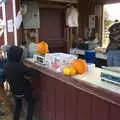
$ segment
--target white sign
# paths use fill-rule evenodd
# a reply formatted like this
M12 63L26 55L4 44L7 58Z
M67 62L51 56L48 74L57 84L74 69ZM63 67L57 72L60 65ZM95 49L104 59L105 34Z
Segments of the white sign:
M78 19L79 13L77 9L73 7L71 7L67 9L66 14L66 25L68 25L70 27L78 27Z
M7 24L8 32L13 32L13 20L11 19L12 20L7 20Z
M19 11L16 17L15 21L15 25L17 29L19 29L22 22L22 15L20 11Z

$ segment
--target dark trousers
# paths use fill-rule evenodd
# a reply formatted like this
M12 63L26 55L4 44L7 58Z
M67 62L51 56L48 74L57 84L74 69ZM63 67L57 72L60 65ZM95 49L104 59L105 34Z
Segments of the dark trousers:
M15 103L14 116L14 120L19 120L20 119L20 115L22 108L22 102L24 98L27 102L28 107L27 108L27 120L32 120L34 105L34 100L31 92L29 92L25 94L24 95L23 97L19 97L15 96L14 99L15 99Z

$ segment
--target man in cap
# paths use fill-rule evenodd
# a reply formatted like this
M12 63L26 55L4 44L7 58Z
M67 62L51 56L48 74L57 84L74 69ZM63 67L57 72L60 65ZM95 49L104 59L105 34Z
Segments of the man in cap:
M120 22L116 21L115 24L112 25L109 29L110 35L109 33L109 38L110 42L107 48L107 58L108 66L120 66Z

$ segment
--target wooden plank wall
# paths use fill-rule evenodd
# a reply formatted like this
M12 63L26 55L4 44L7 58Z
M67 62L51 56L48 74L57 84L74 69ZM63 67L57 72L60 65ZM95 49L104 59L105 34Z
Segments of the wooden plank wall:
M101 3L106 4L119 3L120 3L120 0L101 0Z
M0 45L3 45L4 43L4 39L3 34L0 38ZM0 6L0 17L2 20L2 8Z
M103 5L102 4L101 0L83 0L85 1L79 0L80 4L79 2L79 28L80 36L82 36L83 38L84 34L85 28L88 28L88 21L89 23L88 19L89 21L89 15L94 13L95 6L99 5ZM97 27L96 29L98 29Z
M64 34L65 18L64 11L65 13L64 9L52 8L40 8L40 34L39 32L40 36L40 40L44 40L49 44L49 48L50 52L66 52L66 50L64 50L68 47L66 47L66 43Z
M13 7L12 0L8 0L6 4L6 19L8 20L12 19L13 21ZM7 34L8 40L8 44L14 44L14 33L12 32L8 32Z
M54 78L39 73L38 78L37 76L36 80L34 76L33 79L34 93L38 93L33 95L35 95L37 101L35 109L36 113L35 114L38 120L41 118L44 120L120 120L120 106L115 105L95 96L80 90L69 85L63 83L63 82L56 80L58 79L52 79Z

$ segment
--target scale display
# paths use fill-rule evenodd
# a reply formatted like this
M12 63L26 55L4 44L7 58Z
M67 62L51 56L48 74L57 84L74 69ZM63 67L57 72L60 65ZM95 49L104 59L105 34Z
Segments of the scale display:
M43 61L43 57L41 57L37 56L37 61L41 63L45 62Z

